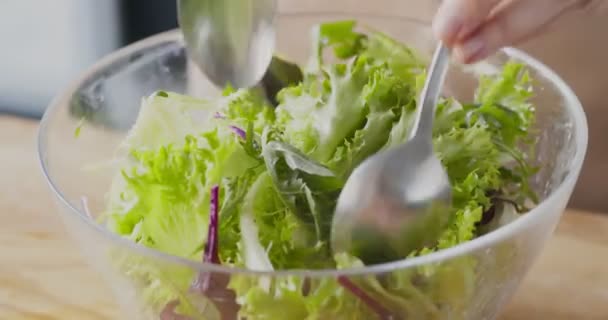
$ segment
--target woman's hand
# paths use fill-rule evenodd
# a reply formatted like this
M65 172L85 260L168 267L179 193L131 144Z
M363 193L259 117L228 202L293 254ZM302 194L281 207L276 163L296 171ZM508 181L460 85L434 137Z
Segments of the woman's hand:
M436 36L443 40L445 44L453 49L454 57L464 63L471 63L483 59L502 47L517 44L537 34L566 12L580 10L596 11L603 7L608 6L608 0L444 0L435 18L433 25Z

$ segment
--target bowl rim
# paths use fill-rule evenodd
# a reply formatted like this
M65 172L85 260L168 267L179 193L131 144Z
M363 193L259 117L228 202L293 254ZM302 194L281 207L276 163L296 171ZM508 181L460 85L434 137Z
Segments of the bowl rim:
M587 120L580 101L571 88L565 83L563 79L547 66L523 51L510 47L500 50L506 55L521 61L535 70L555 87L564 97L566 108L572 117L575 128L574 133L576 150L571 162L569 171L556 189L534 208L514 221L491 232L461 244L425 255L381 264L347 269L292 269L268 271L252 270L244 268L219 265L195 261L162 252L142 245L120 236L108 230L101 225L90 219L67 199L51 177L46 161L46 134L51 116L67 104L82 85L116 61L147 48L157 46L163 43L178 43L183 47L183 40L179 29L173 29L138 41L108 54L83 72L64 90L58 93L48 106L40 122L37 139L37 149L40 167L44 177L52 192L69 211L73 215L113 246L123 247L139 255L187 267L200 272L213 272L234 275L277 277L300 276L313 278L366 275L383 273L443 262L490 246L511 237L530 226L534 225L553 212L545 208L562 197L569 197L569 191L575 184L583 164L588 144L588 131ZM428 27L427 21L409 17L399 17L394 15L318 11L301 13L279 13L278 18L317 16L330 16L379 18L402 21Z

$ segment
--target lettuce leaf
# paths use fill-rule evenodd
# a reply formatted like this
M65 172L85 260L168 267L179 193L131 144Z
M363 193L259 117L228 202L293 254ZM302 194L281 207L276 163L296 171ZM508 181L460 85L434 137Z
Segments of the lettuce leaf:
M267 169L286 206L299 218L313 229L317 242L323 242L328 238L331 220L331 214L334 210L339 192L342 184L340 180L336 179L332 171L308 158L297 150L287 144L276 141L271 141L264 144L263 153Z
M406 142L425 75L426 60L393 38L373 30L358 31L355 20L324 23L314 29L310 66L304 70L292 70L299 82L276 78L275 96L267 98L262 90L225 88L224 96L215 100L197 99L170 92L158 92L143 100L140 116L118 151L123 165L110 190L107 218L109 229L135 242L163 252L198 261L208 245L209 220L215 217L209 209L210 191L218 186L217 254L211 262L257 270L359 268L371 260L348 253L333 254L329 246L330 224L338 195L352 170L375 152ZM480 225L501 199L519 206L537 198L528 182L536 172L528 157L533 153L532 128L535 120L530 77L521 63L510 61L496 74L481 76L473 101L462 103L448 96L439 100L433 134L434 147L453 185L453 205L448 226L434 243L409 255L422 255L467 242L485 231ZM345 277L308 278L303 276L257 277L238 273L217 280L223 291L231 291L221 302L238 308L238 317L250 319L467 319L465 312L475 296L477 259L470 257L451 260L447 263L394 271L386 274ZM189 270L155 265L155 261L116 255L116 264L141 291L140 297L158 314L164 317L184 315L193 319L220 319L224 310L210 307L217 301L191 289L193 279L203 279Z
M355 319L374 319L375 313L347 289L339 284L338 280L330 278L316 279L293 276L288 276L281 278L273 278L269 289L264 289L259 286L255 285L255 280L244 275L239 275L232 278L230 286L234 291L246 293L237 300L242 306L239 316L249 319L266 319L270 320L291 319L341 319L346 320Z

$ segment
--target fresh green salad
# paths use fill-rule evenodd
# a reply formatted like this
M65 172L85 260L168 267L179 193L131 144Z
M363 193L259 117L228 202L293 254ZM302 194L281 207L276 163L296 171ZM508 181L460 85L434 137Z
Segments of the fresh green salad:
M105 222L112 231L139 244L185 259L261 271L292 269L341 269L361 267L371 263L368 257L333 251L329 244L330 226L337 198L349 174L361 162L378 151L404 143L413 118L417 98L425 78L426 60L412 49L382 33L369 29L360 32L354 21L338 21L319 25L314 29L312 61L288 77L273 77L274 90L259 88L235 90L227 86L219 99L200 99L162 90L144 99L138 119L121 147L125 161L111 188ZM474 287L475 260L463 258L446 268L440 266L403 271L377 276L325 278L294 276L278 278L212 273L197 274L190 269L159 265L150 260L117 254L114 261L139 286L145 303L164 320L223 319L440 319L451 313L453 319L464 319L463 311ZM450 223L433 246L419 249L403 259L423 255L471 240L482 234L485 226L493 220L498 203L508 203L521 212L537 200L528 183L535 170L526 159L534 144L531 133L535 112L529 101L532 94L530 78L523 65L512 60L495 74L481 76L472 101L458 101L450 97L442 98L437 108L434 132L435 149L447 171L453 187L453 207Z

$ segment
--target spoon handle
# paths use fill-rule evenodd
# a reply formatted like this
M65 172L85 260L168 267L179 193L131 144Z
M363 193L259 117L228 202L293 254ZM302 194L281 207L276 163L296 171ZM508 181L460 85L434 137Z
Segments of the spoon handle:
M419 136L428 139L432 138L432 132L435 109L446 76L449 63L449 49L440 42L437 46L430 66L428 70L427 78L419 99L414 122L409 135L409 140Z

